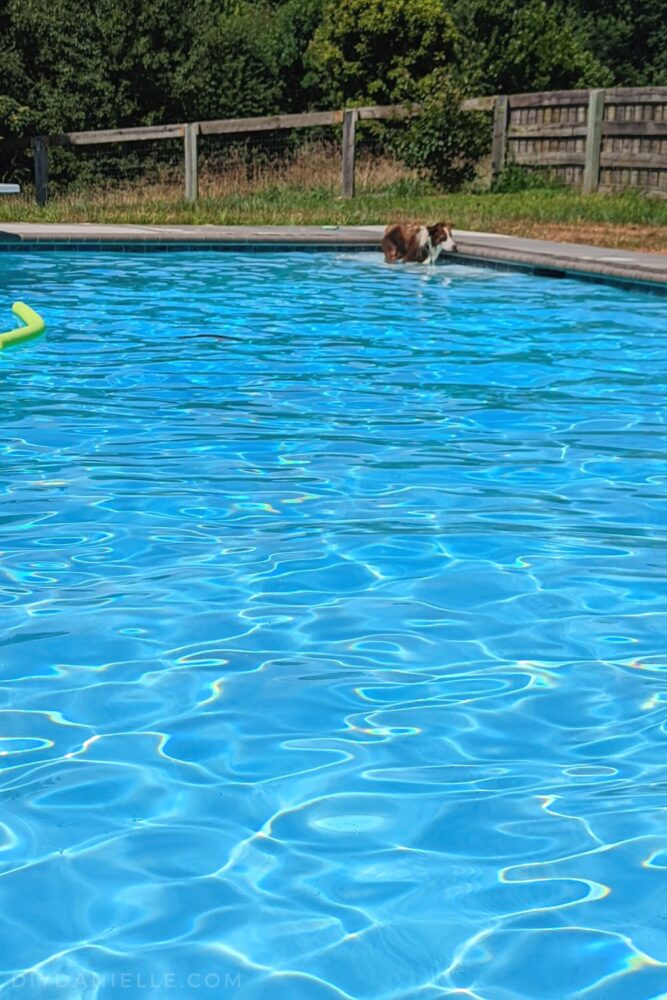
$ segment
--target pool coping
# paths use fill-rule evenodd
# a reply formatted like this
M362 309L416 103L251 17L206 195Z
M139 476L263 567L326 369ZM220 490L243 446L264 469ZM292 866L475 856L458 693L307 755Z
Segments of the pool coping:
M72 224L24 223L0 223L0 251L47 249L133 251L202 249L221 250L317 250L378 251L383 226L262 226ZM655 254L470 231L454 230L459 250L445 260L528 271L551 277L575 277L628 285L667 294L667 255Z

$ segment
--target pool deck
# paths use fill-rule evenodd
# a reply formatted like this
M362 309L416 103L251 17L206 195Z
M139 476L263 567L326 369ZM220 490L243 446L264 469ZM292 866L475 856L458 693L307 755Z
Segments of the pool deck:
M94 244L98 247L116 244L125 249L138 249L140 244L146 247L207 244L219 247L276 247L378 250L383 226L335 227L298 226L266 227L200 225L132 225L0 223L0 243L3 249L40 246L59 247L69 244L78 246ZM518 267L556 276L583 276L631 283L639 282L667 292L667 255L654 254L469 231L455 230L458 248L455 258L470 262Z

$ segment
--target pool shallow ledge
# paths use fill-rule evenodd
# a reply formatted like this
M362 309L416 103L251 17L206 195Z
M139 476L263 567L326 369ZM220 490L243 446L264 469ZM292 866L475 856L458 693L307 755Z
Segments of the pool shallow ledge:
M61 250L94 250L148 252L158 250L274 250L379 251L383 226L343 226L339 227L305 226L125 225L19 223L1 223L0 228L0 251ZM444 263L458 262L536 272L541 276L582 278L628 285L667 294L667 255L656 254L469 231L455 230L458 252L440 259Z

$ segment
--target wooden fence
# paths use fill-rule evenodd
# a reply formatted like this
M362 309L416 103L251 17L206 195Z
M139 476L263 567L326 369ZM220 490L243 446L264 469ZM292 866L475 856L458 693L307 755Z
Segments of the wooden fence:
M185 198L194 202L198 197L198 137L213 135L243 135L315 127L342 126L341 175L341 194L345 199L354 196L355 182L356 129L358 121L408 118L418 113L417 106L395 105L391 106L374 106L310 113L203 121L199 122L62 133L49 136L37 136L30 139L13 139L0 144L0 151L32 147L34 163L35 193L38 204L45 205L48 199L49 167L49 149L56 147L70 147L163 140L181 138L184 145ZM493 111L495 97L466 99L463 104L464 110Z
M508 161L532 168L549 168L566 182L579 187L586 193L634 187L656 195L667 197L667 87L560 91L496 97L494 119L493 170L498 173Z
M635 186L653 194L667 196L667 87L557 91L467 99L462 105L464 111L493 111L492 175L497 176L509 162L530 168L547 168L587 193ZM36 200L43 205L48 199L49 149L58 146L81 146L181 138L183 146L186 200L195 201L198 196L198 137L210 135L229 135L342 125L341 172L341 196L347 198L354 196L356 133L358 121L405 118L420 113L417 106L396 105L366 107L331 111L68 133L3 142L0 149L33 147Z

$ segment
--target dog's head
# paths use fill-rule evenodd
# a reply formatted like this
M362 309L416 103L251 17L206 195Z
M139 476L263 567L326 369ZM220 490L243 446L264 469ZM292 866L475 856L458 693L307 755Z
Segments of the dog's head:
M427 227L432 246L435 247L441 245L443 250L449 252L456 251L457 247L452 235L451 225L443 222L439 222Z

